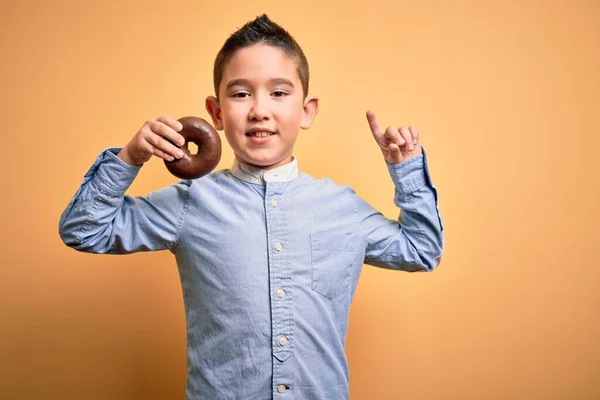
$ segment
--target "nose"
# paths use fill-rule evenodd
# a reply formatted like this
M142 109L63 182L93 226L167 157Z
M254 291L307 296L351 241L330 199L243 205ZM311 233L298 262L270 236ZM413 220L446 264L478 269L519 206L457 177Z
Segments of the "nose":
M254 101L253 102L248 116L250 120L262 120L269 119L269 111L267 105L267 99L264 99L263 96L257 95L253 97Z

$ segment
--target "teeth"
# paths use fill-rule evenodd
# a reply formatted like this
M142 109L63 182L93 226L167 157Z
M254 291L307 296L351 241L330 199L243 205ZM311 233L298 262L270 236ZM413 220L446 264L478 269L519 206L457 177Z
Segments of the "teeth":
M271 133L267 132L256 132L255 131L254 136L259 137L266 137L271 135Z

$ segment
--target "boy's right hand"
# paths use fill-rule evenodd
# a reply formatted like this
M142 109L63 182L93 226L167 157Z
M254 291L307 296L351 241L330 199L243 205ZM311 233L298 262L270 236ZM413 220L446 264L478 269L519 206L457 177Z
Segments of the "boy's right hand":
M154 155L168 161L173 161L174 158L181 158L183 153L174 143L180 146L184 144L185 140L178 132L183 128L181 123L174 118L166 116L162 116L155 119L145 122L139 130L126 146L116 155L128 164L139 166L148 161Z

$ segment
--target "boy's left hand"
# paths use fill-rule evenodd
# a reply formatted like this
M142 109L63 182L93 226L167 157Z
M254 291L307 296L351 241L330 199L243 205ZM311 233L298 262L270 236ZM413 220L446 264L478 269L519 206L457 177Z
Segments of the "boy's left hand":
M367 119L374 138L379 146L387 163L392 164L398 164L408 160L422 153L422 148L419 142L419 135L416 127L402 127L399 129L390 125L384 132L381 128L373 111L367 111Z

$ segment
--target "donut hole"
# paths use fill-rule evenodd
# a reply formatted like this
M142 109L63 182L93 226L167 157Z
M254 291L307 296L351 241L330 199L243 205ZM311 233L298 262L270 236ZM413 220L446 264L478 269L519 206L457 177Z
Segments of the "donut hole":
M198 146L193 142L188 142L187 146L188 152L189 150L190 155L194 155L198 154Z

